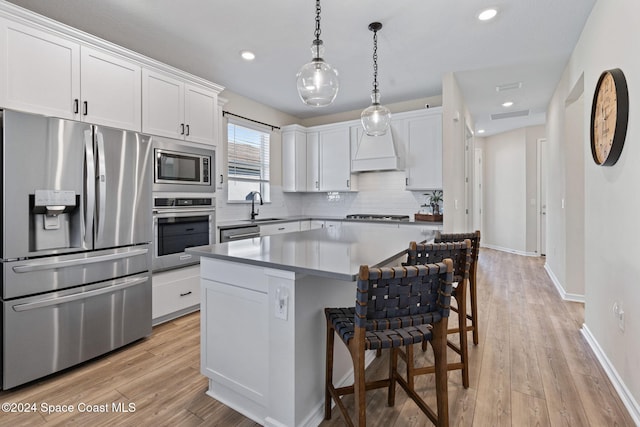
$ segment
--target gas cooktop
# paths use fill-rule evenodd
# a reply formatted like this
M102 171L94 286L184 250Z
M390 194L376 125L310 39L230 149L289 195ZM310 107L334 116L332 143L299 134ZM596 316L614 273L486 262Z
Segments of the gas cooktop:
M410 221L410 217L407 215L399 215L377 214L351 214L346 216L346 219L372 220L389 221Z

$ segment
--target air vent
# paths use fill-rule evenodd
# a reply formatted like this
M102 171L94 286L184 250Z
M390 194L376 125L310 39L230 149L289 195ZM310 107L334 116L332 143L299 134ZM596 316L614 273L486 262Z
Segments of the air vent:
M518 89L522 88L522 82L514 82L516 83L512 83L504 84L496 86L496 92L501 92Z
M529 110L527 109L528 110L523 110L510 112L493 114L491 116L491 120L497 120L511 118L528 116L529 114Z

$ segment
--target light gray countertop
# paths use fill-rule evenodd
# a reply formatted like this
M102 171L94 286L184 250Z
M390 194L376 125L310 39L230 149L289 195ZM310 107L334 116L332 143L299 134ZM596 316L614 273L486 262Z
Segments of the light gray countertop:
M189 248L185 251L194 255L307 274L349 281L356 280L360 265L380 266L388 263L406 253L410 241L433 240L434 231L414 228L359 227L346 222L341 227L325 228L267 236L219 244Z
M242 227L246 227L254 225L262 225L278 223L282 223L296 221L312 220L323 221L334 221L362 223L364 222L373 223L379 223L424 226L441 226L443 222L414 221L382 220L352 219L348 219L344 217L308 216L291 216L287 217L283 216L282 217L272 218L259 218L256 220L244 219L221 221L217 223L218 230Z

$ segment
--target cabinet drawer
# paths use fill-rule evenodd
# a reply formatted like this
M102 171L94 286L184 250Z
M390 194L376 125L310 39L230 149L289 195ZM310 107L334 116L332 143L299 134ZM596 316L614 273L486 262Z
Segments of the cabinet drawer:
M299 220L294 222L285 223L269 224L264 224L260 225L260 235L262 236L278 234L291 232L296 231L300 231L300 224Z
M200 287L199 266L164 272L154 273L153 278L152 309L152 318L157 319L196 305L200 304Z

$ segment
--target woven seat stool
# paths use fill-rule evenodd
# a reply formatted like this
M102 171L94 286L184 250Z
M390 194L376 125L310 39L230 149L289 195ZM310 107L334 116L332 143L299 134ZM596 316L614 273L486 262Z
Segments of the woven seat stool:
M467 239L461 242L443 243L421 243L411 242L409 247L406 265L415 265L440 262L444 259L451 259L453 263L453 282L458 284L452 289L452 295L457 302L458 322L458 327L449 329L447 334L459 334L459 345L447 339L447 346L457 353L461 357L459 362L448 361L448 370L461 370L463 388L469 388L469 368L467 346L466 321L466 292L469 280L471 251L471 241ZM415 369L411 363L407 363L407 379L413 381L414 376L429 373L435 372L434 366ZM401 357L412 361L414 349L410 348L406 355L401 353ZM426 352L426 346L423 342L422 347Z
M396 381L436 426L448 426L448 407L446 339L453 275L453 261L446 259L439 263L404 267L380 268L361 266L358 275L355 307L337 308L325 308L325 314L327 323L326 344L325 419L330 419L332 414L332 399L336 404L348 426L366 427L366 390L388 387L388 406L394 406ZM397 372L397 350L404 346L411 346L424 341L430 342L434 352L435 365L437 412L430 408L402 376ZM333 383L333 368L334 344L336 333L348 349L354 367L354 385L336 388ZM366 382L365 377L365 351L389 347L390 353L388 378ZM347 394L354 394L355 416L353 421L340 398Z
M470 310L468 310L466 315L471 324L466 327L468 331L473 331L473 341L474 345L478 345L479 341L478 325L477 294L476 277L481 235L479 230L466 233L443 233L436 231L434 243L463 241L468 238L471 242L472 247L471 254L471 263L469 277Z

